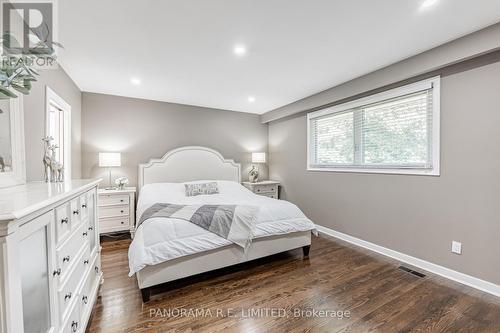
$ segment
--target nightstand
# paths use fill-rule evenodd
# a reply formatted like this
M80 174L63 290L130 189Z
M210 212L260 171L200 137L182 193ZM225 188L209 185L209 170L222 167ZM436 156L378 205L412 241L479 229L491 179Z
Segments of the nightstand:
M133 239L135 228L135 187L127 187L122 190L115 189L111 190L100 189L98 192L98 213L100 229L100 234L121 231L129 231Z
M261 181L253 183L251 182L243 182L242 184L251 191L256 194L272 198L279 199L279 187L280 183L278 181L266 180L265 181Z

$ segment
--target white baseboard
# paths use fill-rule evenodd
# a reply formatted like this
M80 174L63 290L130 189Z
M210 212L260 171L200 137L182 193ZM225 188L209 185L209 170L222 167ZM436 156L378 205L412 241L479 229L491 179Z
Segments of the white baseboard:
M491 294L500 297L500 285L495 284L445 267L411 256L392 250L346 234L334 230L320 225L316 225L317 230L321 233L340 239L347 242L381 254L422 269L449 279Z

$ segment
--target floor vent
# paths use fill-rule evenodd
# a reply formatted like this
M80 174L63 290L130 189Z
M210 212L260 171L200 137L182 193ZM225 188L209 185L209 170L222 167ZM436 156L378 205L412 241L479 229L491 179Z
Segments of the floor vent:
M416 276L420 278L422 278L426 276L426 275L417 271L416 271L404 266L399 266L399 270L400 269Z

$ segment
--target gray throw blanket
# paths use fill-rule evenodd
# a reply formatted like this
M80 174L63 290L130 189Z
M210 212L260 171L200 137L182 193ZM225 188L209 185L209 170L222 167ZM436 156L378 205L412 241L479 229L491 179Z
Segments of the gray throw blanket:
M230 241L246 250L251 243L253 235L253 227L259 207L239 205L181 205L162 203L156 203L144 211L139 220L137 228L146 220L159 217L164 218L173 218L188 221L194 224Z

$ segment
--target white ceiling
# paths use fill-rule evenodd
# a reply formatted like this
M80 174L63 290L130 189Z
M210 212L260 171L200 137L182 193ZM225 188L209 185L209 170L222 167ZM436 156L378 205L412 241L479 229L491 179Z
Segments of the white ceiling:
M59 38L66 48L60 52L61 64L81 89L87 91L256 113L263 113L339 84L500 21L500 0L437 0L435 5L424 10L421 6L424 0L213 0L106 0L61 0L59 4ZM238 57L232 52L235 44L245 44L248 50L246 56ZM141 79L141 84L136 86L130 82L132 77ZM250 95L255 97L255 103L247 102Z

